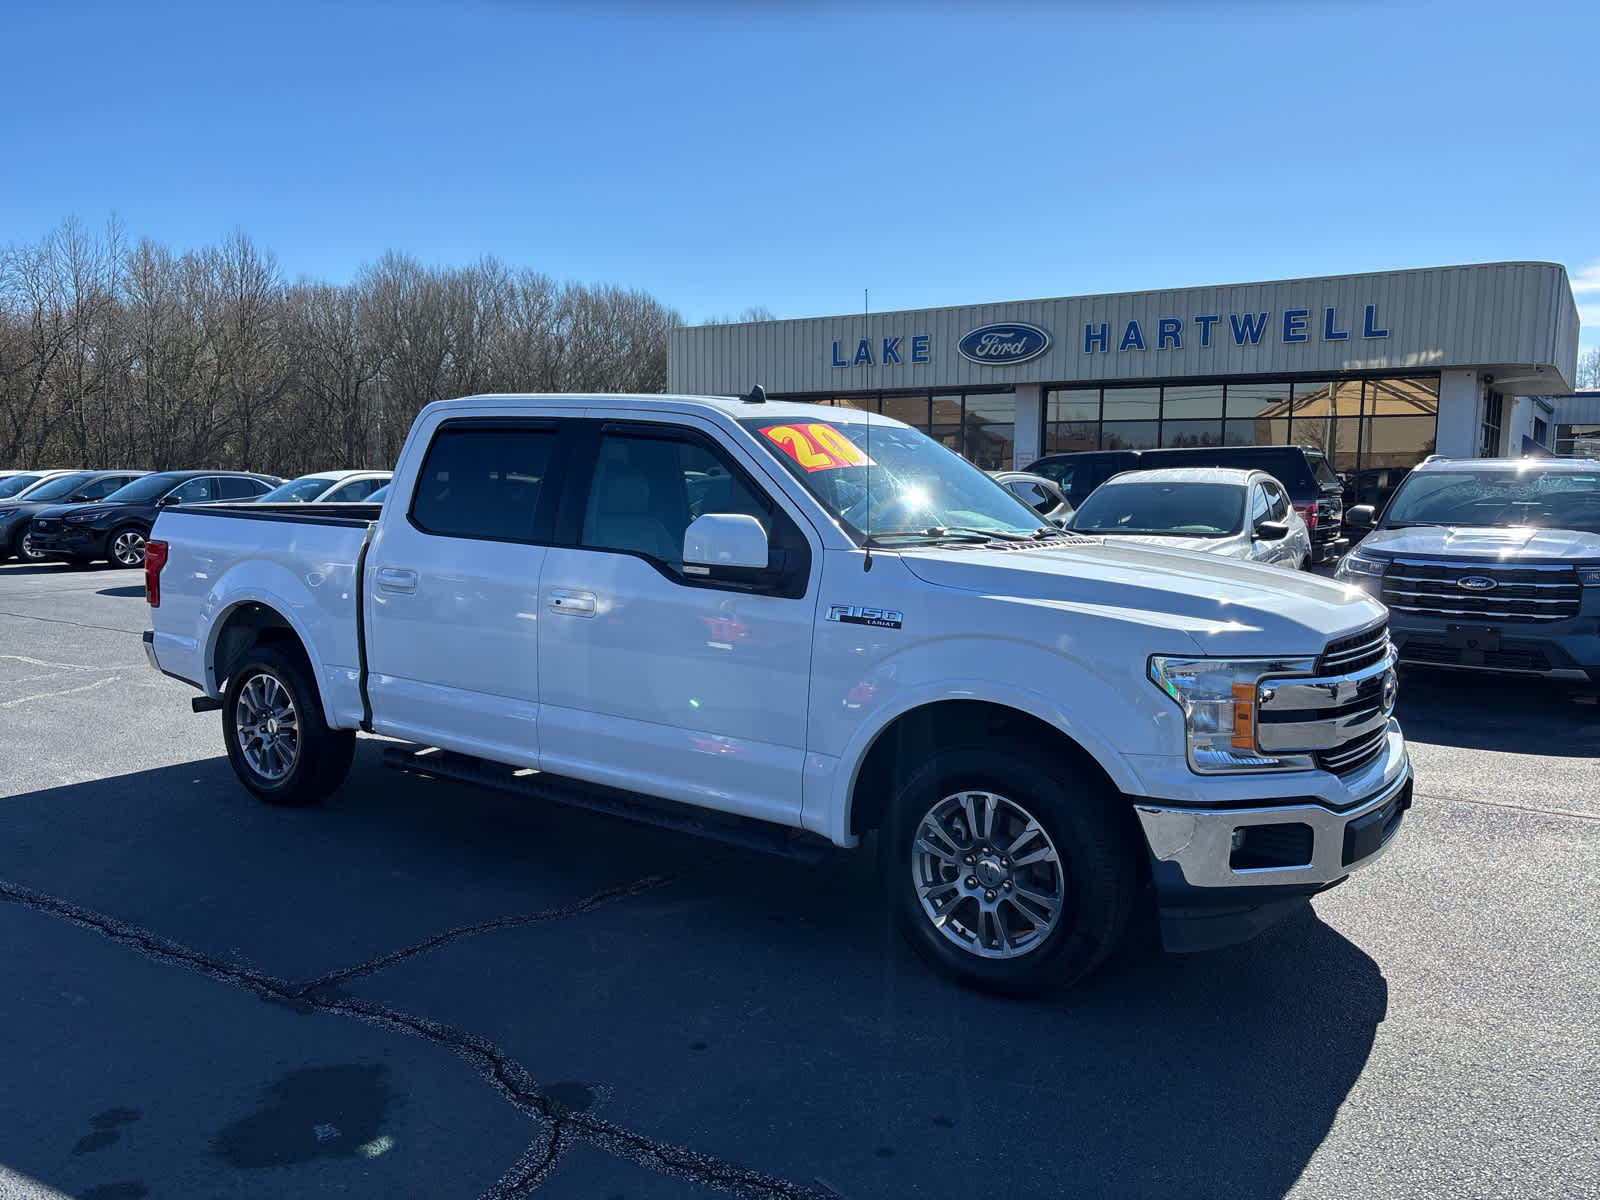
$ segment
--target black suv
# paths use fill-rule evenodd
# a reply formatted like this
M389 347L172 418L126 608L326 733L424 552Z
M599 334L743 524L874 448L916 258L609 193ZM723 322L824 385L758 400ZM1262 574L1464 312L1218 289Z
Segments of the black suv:
M171 505L255 500L280 482L276 477L242 473L188 470L147 474L98 501L45 508L34 516L28 532L34 554L81 564L104 558L116 565L133 568L142 566L146 540L160 510Z
M79 471L55 476L39 483L21 497L0 501L0 562L14 555L25 561L42 561L46 556L33 547L29 530L31 520L37 513L63 504L103 499L146 473L132 470Z
M1228 467L1266 471L1283 484L1295 509L1304 520L1312 537L1313 563L1336 560L1349 543L1343 536L1343 487L1321 450L1309 447L1283 446L1232 446L1074 452L1047 456L1029 465L1025 470L1056 481L1076 509L1100 483L1124 471L1178 467Z

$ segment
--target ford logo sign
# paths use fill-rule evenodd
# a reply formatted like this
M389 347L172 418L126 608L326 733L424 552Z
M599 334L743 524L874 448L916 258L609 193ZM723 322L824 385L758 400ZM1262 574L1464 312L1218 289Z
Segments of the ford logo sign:
M972 330L963 336L958 343L957 349L962 356L975 363L994 366L1009 366L1029 361L1043 354L1049 347L1051 340L1049 333L1031 324L1009 322L989 325Z
M1482 576L1467 576L1456 580L1458 588L1469 591L1483 592L1495 589L1498 585L1494 579Z

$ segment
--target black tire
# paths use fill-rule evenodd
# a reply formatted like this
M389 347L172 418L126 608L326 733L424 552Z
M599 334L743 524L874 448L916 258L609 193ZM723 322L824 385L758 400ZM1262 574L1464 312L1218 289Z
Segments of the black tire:
M1122 812L1104 783L1062 762L1047 768L1011 746L941 750L903 782L891 799L879 837L880 865L901 934L935 970L965 985L1000 994L1025 995L1062 989L1088 974L1119 946L1143 892L1141 849L1131 812ZM965 796L979 793L1000 798L993 806L980 798L974 805L981 833L985 812L1001 813L1000 802L1011 806L1004 833L998 816L987 817L993 828L964 847L956 846L949 824L940 825L950 846L961 853L941 866L917 847L922 824L955 800L954 824L961 825ZM1040 922L1017 902L1042 892L1057 896L1059 913L1040 935ZM1023 865L1044 843L1014 837L1022 816L1032 818L1054 852L1056 861ZM919 893L919 884L929 888L929 906L949 905L939 911L951 932L941 931ZM982 880L975 873L952 880L940 870L989 871ZM1001 855L1002 848L1016 854L1016 864ZM992 906L988 919L979 914L985 902ZM1010 957L993 957L1003 944ZM958 888L941 896L937 888ZM1023 949L1025 938L1038 942Z
M283 806L303 806L317 803L338 788L349 771L354 756L355 732L332 729L326 724L317 687L303 656L273 645L257 645L248 651L229 677L222 713L223 734L229 759L242 784L262 802ZM286 752L282 742L291 723L280 719L283 712L292 712L293 748ZM240 726L241 704L244 708L246 729ZM286 705L271 703L286 697Z
M16 533L14 552L19 561L27 563L40 563L48 561L48 556L34 553L31 548L31 537L25 526Z
M144 549L148 534L148 530L136 525L126 525L115 529L107 536L104 557L112 566L127 569L142 569L144 558Z

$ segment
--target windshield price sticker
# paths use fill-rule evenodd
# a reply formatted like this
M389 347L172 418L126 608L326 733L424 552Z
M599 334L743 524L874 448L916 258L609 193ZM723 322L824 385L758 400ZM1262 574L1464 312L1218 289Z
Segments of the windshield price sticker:
M762 428L760 432L806 472L811 473L851 466L871 466L876 464L835 427L820 423L779 425Z

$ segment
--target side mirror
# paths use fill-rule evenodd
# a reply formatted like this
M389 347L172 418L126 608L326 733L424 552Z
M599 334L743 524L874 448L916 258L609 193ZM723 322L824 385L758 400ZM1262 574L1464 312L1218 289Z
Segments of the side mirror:
M179 503L179 499L174 493L162 497L157 504L161 507L171 506Z
M1281 540L1287 536L1290 530L1288 525L1281 522L1267 520L1261 522L1254 527L1254 538L1265 541L1274 541Z
M1359 505L1345 510L1343 518L1344 523L1355 528L1371 530L1376 520L1375 506L1370 505Z
M705 514L695 519L685 531L683 547L684 571L691 574L709 574L711 570L723 568L766 569L769 561L768 537L756 517L743 514Z

